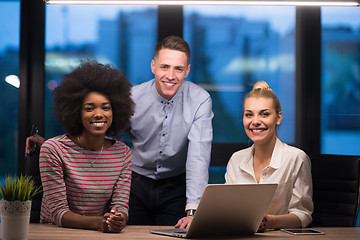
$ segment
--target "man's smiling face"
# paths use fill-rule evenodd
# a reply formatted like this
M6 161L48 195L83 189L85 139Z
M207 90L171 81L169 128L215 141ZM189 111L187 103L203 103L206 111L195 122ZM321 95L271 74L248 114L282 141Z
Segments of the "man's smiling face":
M165 48L160 50L157 56L152 60L151 65L151 69L155 77L155 82L156 88L159 94L165 99L169 100L175 95L187 76L190 70L190 64L188 64L188 60L186 54L180 51L168 49Z

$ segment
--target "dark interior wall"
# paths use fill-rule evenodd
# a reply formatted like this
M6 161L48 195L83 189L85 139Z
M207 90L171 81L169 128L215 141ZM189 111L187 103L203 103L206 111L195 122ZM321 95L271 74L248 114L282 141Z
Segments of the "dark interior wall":
M321 79L321 7L297 7L296 10L296 130L295 135L296 141L296 145L303 150L309 155L315 155L320 154L320 119Z
M159 41L164 38L171 35L174 35L178 36L183 37L183 7L181 6L169 6L165 5L165 6L160 5L158 8L158 39Z
M25 141L26 137L30 134L32 124L34 123L38 126L40 134L43 134L44 124L44 102L43 98L44 90L44 43L45 21L45 3L41 0L21 0L20 38L19 75L21 80L21 84L19 89L18 126L18 174L25 172L25 157L24 157Z

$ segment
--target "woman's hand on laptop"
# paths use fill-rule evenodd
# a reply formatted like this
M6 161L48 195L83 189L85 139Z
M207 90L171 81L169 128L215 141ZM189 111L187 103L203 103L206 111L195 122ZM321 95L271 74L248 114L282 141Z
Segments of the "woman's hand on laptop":
M271 215L265 215L262 220L262 222L261 222L257 232L263 232L267 229L273 228L272 224L273 220L272 222L273 219Z
M175 226L175 228L187 228L187 230L190 226L193 218L193 216L186 216L188 217L184 217L179 220Z
M260 225L258 229L258 232L263 232L267 229L271 229L290 228L298 228L302 227L301 222L301 220L293 213L288 213L290 214L274 215L266 215L264 216Z

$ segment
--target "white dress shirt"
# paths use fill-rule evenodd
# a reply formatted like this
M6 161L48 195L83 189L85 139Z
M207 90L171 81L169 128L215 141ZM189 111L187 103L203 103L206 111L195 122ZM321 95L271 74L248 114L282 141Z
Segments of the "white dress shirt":
M267 167L263 169L260 178L259 184L266 183L277 183L278 186L266 214L278 215L292 213L299 217L302 223L302 227L306 227L312 220L311 215L313 211L312 190L312 186L311 165L309 157L302 150L288 145L284 143L277 138L275 146L270 163ZM244 149L234 153L228 162L225 178L227 184L252 183L257 183L255 176L253 165L253 157L254 145L249 148Z

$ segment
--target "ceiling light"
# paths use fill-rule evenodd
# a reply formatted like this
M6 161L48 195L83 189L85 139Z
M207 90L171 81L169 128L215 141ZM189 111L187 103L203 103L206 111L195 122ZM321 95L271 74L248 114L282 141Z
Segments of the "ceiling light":
M291 0L264 0L260 1L256 0L43 0L48 4L76 4L93 5L97 4L102 5L247 5L272 6L360 6L360 0Z
M18 77L19 76L13 75L9 75L5 77L5 81L11 85L17 88L21 87L20 86L20 81Z

